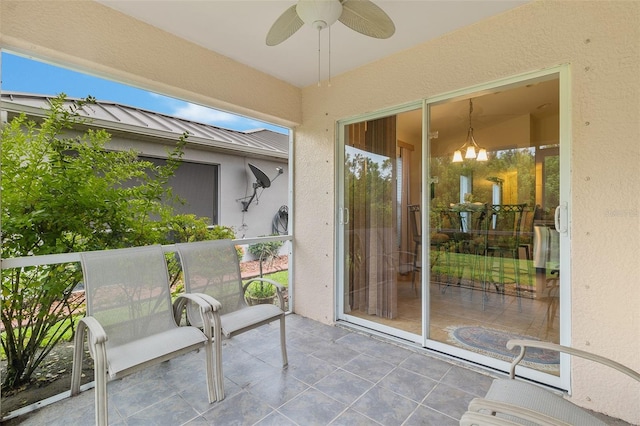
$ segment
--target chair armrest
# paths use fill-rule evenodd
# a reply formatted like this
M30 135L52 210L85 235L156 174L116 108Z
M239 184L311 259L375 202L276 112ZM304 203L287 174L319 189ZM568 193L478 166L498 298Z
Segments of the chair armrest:
M265 278L255 278L248 280L243 286L243 292L246 292L247 287L253 282L265 282L275 286L277 291L279 292L285 289L285 287L281 284L273 280Z
M469 403L468 410L470 412L479 413L492 416L493 420L497 414L519 418L528 422L532 422L540 426L570 426L570 424L541 413L522 407L495 400L490 400L482 398L475 398ZM510 420L508 417L506 420Z
M605 357L581 350L553 343L549 342L530 340L512 339L507 342L506 347L510 350L520 346L520 353L512 362L510 368L510 378L515 378L515 368L524 357L528 347L551 350L565 353L585 359L596 362L614 369L640 382L640 373L626 366Z
M211 296L204 293L190 293L182 295L184 296L193 295L205 301L211 308L212 312L217 312L221 310L222 309L222 305L218 300Z
M91 316L87 316L79 320L76 330L74 340L74 348L71 383L71 396L77 395L80 391L80 385L85 331L88 333L87 344L90 354L94 361L94 371L102 371L106 373L106 343L108 339L106 332L98 320Z
M108 339L107 335L104 329L100 323L93 316L88 316L81 319L78 325L77 333L81 335L86 327L89 332L89 336L92 338L87 340L90 345L95 347L97 345L105 343Z
M174 319L178 325L182 314L188 303L195 303L199 306L202 322L202 329L208 339L214 338L219 339L220 318L219 311L222 306L215 298L202 293L183 293L178 296L174 302Z
M212 297L202 293L183 293L178 296L174 302L174 307L180 308L184 308L184 306L190 302L197 303L204 312L215 312L221 309L221 304L217 300Z

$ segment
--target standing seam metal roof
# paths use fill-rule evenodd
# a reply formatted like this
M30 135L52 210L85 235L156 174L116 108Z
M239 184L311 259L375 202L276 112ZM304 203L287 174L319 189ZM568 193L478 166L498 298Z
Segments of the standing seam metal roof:
M90 124L94 126L147 135L152 134L159 137L177 138L185 132L190 133L187 142L196 142L200 145L236 151L246 151L255 154L288 159L289 136L265 129L260 129L248 131L238 131L196 122L114 102L98 100L94 103L86 104L78 110L80 115L94 121ZM36 110L44 110L50 108L52 96L13 92L1 92L2 108L8 111L39 115ZM66 102L70 104L77 102L79 98L67 98Z

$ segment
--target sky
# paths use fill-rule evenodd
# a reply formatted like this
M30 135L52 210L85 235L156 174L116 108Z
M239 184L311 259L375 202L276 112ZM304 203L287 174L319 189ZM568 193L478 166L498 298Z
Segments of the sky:
M41 95L57 95L64 92L68 97L83 98L90 95L101 101L110 101L220 127L239 131L264 128L288 135L288 129L229 113L186 102L112 81L41 62L5 52L1 53L1 90L31 93Z

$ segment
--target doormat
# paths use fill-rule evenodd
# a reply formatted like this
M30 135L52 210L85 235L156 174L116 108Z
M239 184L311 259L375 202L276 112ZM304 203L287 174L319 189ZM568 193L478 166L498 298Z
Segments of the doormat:
M539 340L530 336L521 335L500 330L477 326L452 326L447 328L450 342L462 348L494 358L510 362L519 354L520 348L515 348L512 350L507 350L506 343L512 339ZM535 348L527 348L526 354L520 364L534 369L549 371L558 371L559 367L559 353L551 350Z

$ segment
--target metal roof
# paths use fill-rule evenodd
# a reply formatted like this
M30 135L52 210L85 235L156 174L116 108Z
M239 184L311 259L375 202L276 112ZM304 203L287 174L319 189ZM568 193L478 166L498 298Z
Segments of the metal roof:
M237 153L288 159L289 136L266 129L260 129L248 131L238 131L196 122L114 102L98 100L94 103L86 104L77 111L82 116L91 120L88 125L113 131L174 140L185 132L189 132L188 144L225 151L233 151ZM11 112L37 116L45 116L44 110L49 109L53 96L3 91L1 95L1 109ZM78 98L67 98L66 102L70 104L79 100Z

